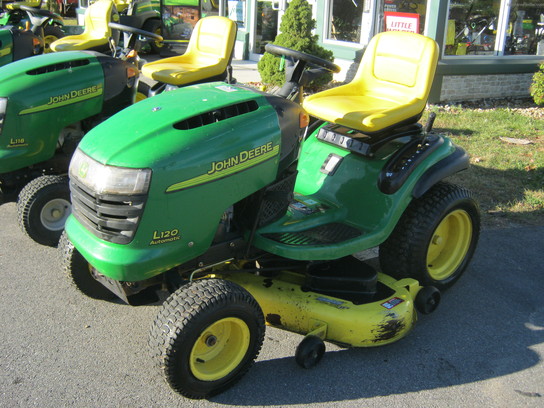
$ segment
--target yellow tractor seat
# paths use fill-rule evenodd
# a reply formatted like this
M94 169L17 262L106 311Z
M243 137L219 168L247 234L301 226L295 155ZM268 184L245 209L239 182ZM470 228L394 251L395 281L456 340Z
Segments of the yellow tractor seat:
M129 5L131 0L114 0L114 2L118 12L121 13L127 9Z
M310 115L369 134L379 132L399 126L417 122L425 108L437 65L439 51L435 41L422 35L403 32L384 32L376 35L367 46L355 77L350 83L309 96L303 101L303 106Z
M55 41L50 45L51 50L57 52L62 51L85 50L94 50L101 51L109 48L109 39L113 35L109 26L109 22L118 17L114 8L114 3L110 0L99 0L88 7L85 13L84 22L84 33L77 35L69 35Z
M215 16L209 16L198 21L191 35L186 52L182 55L168 58L145 64L142 68L142 73L149 78L164 83L177 86L213 79L222 80L227 76L227 69L231 62L236 38L237 27L235 22L225 17Z
M9 10L13 10L17 9L21 6L25 6L35 8L40 8L42 0L31 0L29 1L15 2L5 5L5 8Z

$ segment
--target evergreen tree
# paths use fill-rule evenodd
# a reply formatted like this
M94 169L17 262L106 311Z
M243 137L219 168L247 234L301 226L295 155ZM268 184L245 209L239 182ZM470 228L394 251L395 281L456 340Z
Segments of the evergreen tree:
M273 44L316 56L329 61L333 61L333 53L318 45L318 36L311 34L316 25L316 21L312 17L312 10L307 0L291 0L285 12L280 23L280 34L276 36ZM258 63L258 69L264 83L275 85L282 85L285 80L285 72L280 70L281 62L281 58L266 52ZM317 86L326 84L332 80L332 73L321 76L311 84Z

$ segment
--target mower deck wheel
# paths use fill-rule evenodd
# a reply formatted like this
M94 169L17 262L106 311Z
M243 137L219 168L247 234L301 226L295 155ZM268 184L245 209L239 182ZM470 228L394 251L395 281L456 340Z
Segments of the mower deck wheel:
M67 236L65 232L63 232L60 239L58 247L61 260L61 265L62 269L72 285L82 293L90 298L102 300L111 300L116 297L113 293L92 277L92 269L90 265L77 250Z
M152 327L149 344L156 363L167 381L174 390L189 398L198 399L211 397L227 389L237 382L251 367L262 346L265 330L263 314L256 300L242 287L232 282L219 279L203 279L190 282L180 288L165 301Z
M37 178L28 183L21 191L18 197L17 206L18 221L23 231L34 241L43 245L54 246L58 244L60 236L64 228L65 222L71 212L70 194L67 176L50 175L46 175Z
M423 314L429 314L435 311L438 306L440 302L441 296L440 291L436 288L432 286L427 286L420 289L415 298L414 303L415 307L417 311Z
M301 342L297 347L295 355L295 359L298 365L303 368L307 369L312 367L318 364L322 358L325 352L325 345L322 339L317 336L313 335L307 335Z

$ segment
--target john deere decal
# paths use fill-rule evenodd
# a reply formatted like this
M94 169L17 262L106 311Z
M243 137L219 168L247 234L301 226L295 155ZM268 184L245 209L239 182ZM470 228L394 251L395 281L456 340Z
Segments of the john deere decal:
M73 90L69 92L49 97L47 103L31 108L23 110L18 115L23 115L47 110L93 98L102 94L102 84L98 84L78 90Z
M250 168L267 160L276 156L279 152L279 145L273 146L272 141L253 149L242 151L236 155L223 160L211 162L209 170L204 174L185 181L174 184L167 188L166 193L174 192L199 185L223 178L236 173Z
M68 93L66 93L56 96L50 97L49 102L46 104L50 105L59 104L57 103L76 98L87 95L97 94L99 88L98 84L93 86L78 90L74 90Z

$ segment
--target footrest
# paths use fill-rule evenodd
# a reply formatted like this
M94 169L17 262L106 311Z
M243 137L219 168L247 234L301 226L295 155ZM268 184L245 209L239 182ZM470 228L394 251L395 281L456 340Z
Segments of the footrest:
M268 233L262 234L263 237L285 245L300 246L313 246L334 244L343 242L360 236L363 232L358 229L342 223L331 223L312 228L304 231L279 233Z

